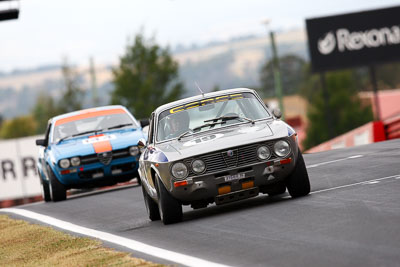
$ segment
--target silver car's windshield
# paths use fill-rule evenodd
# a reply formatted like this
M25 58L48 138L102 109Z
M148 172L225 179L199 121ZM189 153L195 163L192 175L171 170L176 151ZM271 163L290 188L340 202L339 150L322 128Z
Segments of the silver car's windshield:
M200 100L166 110L161 113L158 118L157 133L157 141L159 142L187 135L186 132L191 133L200 132L223 127L236 123L253 121L270 117L270 114L260 101L251 93L239 93Z

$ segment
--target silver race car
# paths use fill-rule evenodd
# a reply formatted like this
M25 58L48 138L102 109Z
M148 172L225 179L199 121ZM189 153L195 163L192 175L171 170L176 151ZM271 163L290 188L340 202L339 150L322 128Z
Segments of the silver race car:
M297 135L293 128L279 119L281 115L279 110L270 111L254 90L241 88L203 94L173 102L159 107L151 114L148 141L140 140L138 144L143 152L139 161L139 172L146 207L151 220L162 220L165 225L182 221L182 205L191 205L193 209L202 208L214 202L218 205L257 196L260 192L270 195L282 194L287 190L292 197L306 196L310 191L310 184L305 164L297 143Z

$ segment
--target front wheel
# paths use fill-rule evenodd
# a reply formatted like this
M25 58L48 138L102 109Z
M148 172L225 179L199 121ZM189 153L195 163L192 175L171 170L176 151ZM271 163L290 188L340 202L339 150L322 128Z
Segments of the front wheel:
M49 178L49 183L50 195L53 202L62 201L62 200L66 200L66 189L64 185L60 182L59 181L49 166L48 170Z
M42 191L42 197L45 202L47 202L51 201L50 191L49 184L43 181L41 181Z
M286 180L286 186L291 197L294 198L304 196L309 194L310 192L310 185L309 178L304 159L300 151L298 153L298 157L294 170Z
M161 219L165 225L174 223L181 222L183 218L182 205L176 199L172 197L165 187L161 181L159 176L157 175L156 174L156 179L158 199L158 206Z
M146 208L149 219L152 221L160 220L160 214L157 203L154 202L154 201L147 192L143 185L142 187L142 191Z
M280 195L286 192L286 186L284 182L279 182L275 184L274 184L267 193L268 193L268 196L275 196Z

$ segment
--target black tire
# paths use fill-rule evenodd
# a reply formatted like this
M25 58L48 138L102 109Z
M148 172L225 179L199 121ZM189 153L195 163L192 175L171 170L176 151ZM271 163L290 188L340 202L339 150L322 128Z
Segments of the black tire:
M59 201L66 200L66 189L64 185L60 182L59 181L53 172L50 168L48 168L49 182L50 195L53 202L55 202Z
M168 191L166 189L158 176L156 174L156 179L158 198L158 206L161 219L165 225L181 222L183 218L182 205L176 199L172 197Z
M135 176L137 180L138 185L140 186L141 185L141 181L138 171L137 173L136 171Z
M148 216L151 221L156 221L161 219L157 203L153 200L147 192L145 188L142 185L142 190L145 204Z
M275 184L274 184L268 192L267 191L268 196L275 196L280 195L286 192L286 186L284 182L279 182Z
M44 201L47 202L51 201L51 198L49 184L47 182L41 181L42 191L42 196Z
M38 170L38 175L40 180L41 186L42 197L45 202L47 202L51 201L50 191L49 187L49 183L44 181L40 172Z
M294 170L286 180L286 186L291 197L294 198L304 196L309 194L310 192L310 184L308 174L304 160L302 155L300 151L298 151L298 157Z

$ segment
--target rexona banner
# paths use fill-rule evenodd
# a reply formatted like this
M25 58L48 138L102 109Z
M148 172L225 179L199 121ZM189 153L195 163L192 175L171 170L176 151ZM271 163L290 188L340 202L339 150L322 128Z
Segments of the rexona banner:
M366 65L370 65L384 62L400 60L400 6L395 7L333 16L309 19L306 20L309 48L313 72L315 72Z

